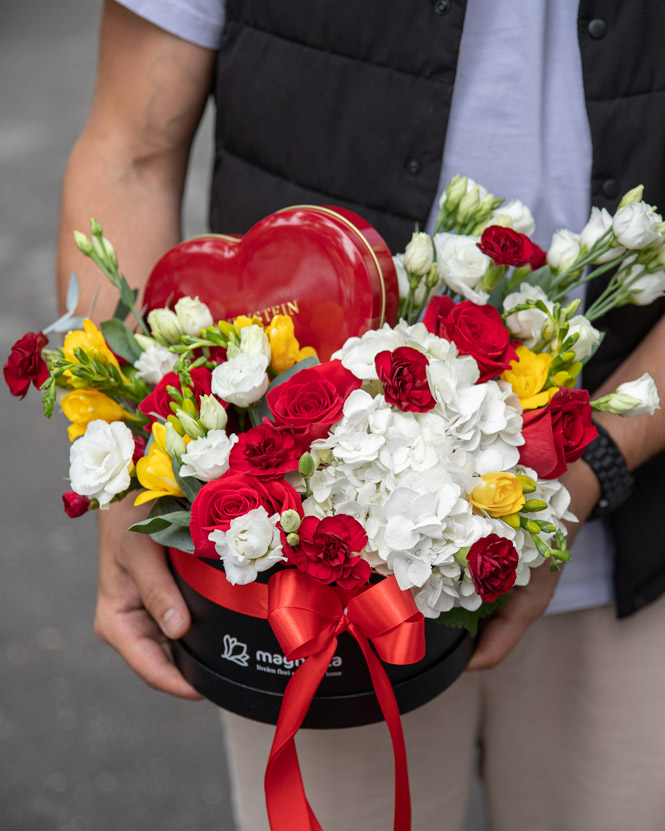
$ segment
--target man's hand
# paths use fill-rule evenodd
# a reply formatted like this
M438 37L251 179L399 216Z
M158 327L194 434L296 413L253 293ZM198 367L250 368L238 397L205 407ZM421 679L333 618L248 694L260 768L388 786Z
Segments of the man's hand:
M146 509L133 508L131 495L122 502L113 504L108 511L99 511L99 584L95 623L95 632L99 638L116 649L133 670L153 688L183 698L195 700L202 698L184 679L171 660L167 639L182 637L190 626L190 616L184 601L167 567L164 550L147 536L126 531L127 527L145 517Z

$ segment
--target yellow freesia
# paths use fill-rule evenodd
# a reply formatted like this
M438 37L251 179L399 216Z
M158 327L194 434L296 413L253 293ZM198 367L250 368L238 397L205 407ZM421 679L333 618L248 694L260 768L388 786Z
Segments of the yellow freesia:
M251 318L245 315L241 315L236 317L233 324L235 328L239 330L245 327L252 325L257 325L263 328L263 323L259 317L255 315L251 317Z
M134 501L134 505L140 505L153 499L168 495L177 496L184 496L175 479L172 468L172 460L166 450L165 429L163 424L155 422L152 427L154 441L150 446L147 455L138 460L136 464L136 474L140 483L146 490L139 494ZM189 437L185 436L183 440L188 443Z
M316 351L311 347L300 348L299 342L295 337L293 320L288 315L278 315L273 317L269 325L266 329L266 333L269 338L272 356L271 361L272 367L277 375L289 369L297 362L306 357L316 356Z
M85 319L83 330L72 330L65 336L63 348L64 357L75 364L79 362L73 350L80 347L86 354L101 360L105 363L113 364L119 369L118 360L109 348L102 334L91 320Z
M508 381L519 398L523 409L533 409L545 406L557 391L558 387L553 386L545 390L542 389L547 381L552 355L545 353L535 353L523 345L516 348L518 361L510 361L511 369L503 371L501 379Z
M64 414L72 423L68 428L69 440L73 441L84 433L89 422L99 419L108 422L119 421L133 417L130 413L113 400L100 391L92 389L79 389L66 394L62 400L61 405Z
M468 498L470 503L476 508L486 512L493 517L499 517L513 514L519 511L525 503L521 481L513 474L506 472L497 472L482 475L483 484L473 489Z

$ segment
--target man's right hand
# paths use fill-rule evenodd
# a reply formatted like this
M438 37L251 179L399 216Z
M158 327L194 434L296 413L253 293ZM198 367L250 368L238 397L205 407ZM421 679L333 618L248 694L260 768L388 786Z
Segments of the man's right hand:
M164 549L147 536L125 530L133 523L145 517L147 509L133 507L131 493L124 501L112 504L108 510L99 512L99 585L94 631L100 639L116 649L134 671L153 688L182 698L196 700L203 698L182 676L171 660L167 639L184 636L190 625L189 611L167 567Z

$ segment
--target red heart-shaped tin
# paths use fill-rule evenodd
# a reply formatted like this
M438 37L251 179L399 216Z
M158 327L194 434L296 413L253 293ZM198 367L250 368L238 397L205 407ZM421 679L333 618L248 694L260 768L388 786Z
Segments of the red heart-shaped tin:
M148 309L171 306L182 296L197 296L209 306L215 320L232 319L239 315L256 315L267 325L276 314L290 314L294 320L296 336L302 346L313 346L324 361L350 337L396 321L399 297L396 275L389 249L376 230L358 215L344 209L322 206L295 206L272 214L259 222L243 236L206 235L183 242L166 253L155 266L146 285L145 302Z

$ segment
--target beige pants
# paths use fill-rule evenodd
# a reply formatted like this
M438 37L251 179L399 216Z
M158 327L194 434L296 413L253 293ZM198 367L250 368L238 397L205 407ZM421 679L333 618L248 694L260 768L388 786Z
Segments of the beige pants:
M492 831L665 831L665 597L630 618L617 622L610 607L545 617L530 628L513 654L497 670L465 674L446 693L402 719L406 738L413 809L413 831L461 831L477 747L481 749L481 774L486 790L487 811ZM325 831L390 831L392 827L392 754L385 724L357 728L321 731L301 730L296 740L307 795ZM239 831L268 831L262 780L274 728L225 713L224 722Z

